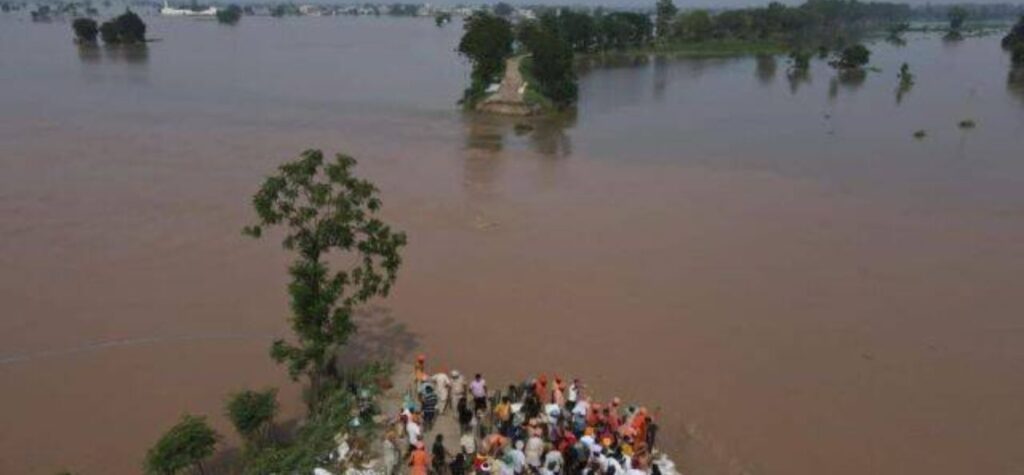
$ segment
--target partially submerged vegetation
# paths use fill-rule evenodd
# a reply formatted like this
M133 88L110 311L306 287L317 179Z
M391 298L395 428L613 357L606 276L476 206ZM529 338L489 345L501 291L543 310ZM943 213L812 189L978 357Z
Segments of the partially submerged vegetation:
M146 41L146 25L139 16L130 10L126 10L124 13L113 19L103 22L99 29L99 33L103 42L108 45L131 45L144 44Z
M1024 16L1022 16L1006 35L1002 38L1001 43L1002 48L1010 52L1012 64L1016 67L1024 67Z
M232 4L225 8L218 9L216 13L216 17L219 23L233 25L238 23L242 16L242 9L238 5Z
M272 359L285 365L292 379L305 381L304 398L309 412L298 429L279 438L271 436L277 406L275 390L243 391L230 397L225 411L246 445L238 463L245 474L309 473L318 467L336 467L347 462L336 449L347 443L365 448L367 439L375 435L373 398L380 393L380 381L390 368L384 364L342 368L337 358L357 328L351 317L359 305L388 294L402 261L399 253L407 238L377 218L382 204L374 185L353 175L355 160L342 154L328 161L319 150L306 150L299 159L281 165L276 175L267 178L253 199L258 221L244 230L245 234L259 239L267 228L283 228L282 246L295 256L289 268L292 338L275 340L271 348ZM203 460L211 456L220 437L209 428L201 417L187 416L160 439L146 458L145 471L158 474L175 473L195 467L201 471ZM339 268L327 260L328 254L352 257L353 267Z

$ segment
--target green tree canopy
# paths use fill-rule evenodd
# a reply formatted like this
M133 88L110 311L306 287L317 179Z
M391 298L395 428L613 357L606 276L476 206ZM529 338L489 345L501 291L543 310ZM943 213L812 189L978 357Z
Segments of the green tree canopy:
M840 53L837 60L831 63L835 67L842 69L858 69L869 63L871 51L862 44L856 44L843 49Z
M671 26L674 20L678 10L672 0L657 0L656 7L655 33L660 40L666 38L670 35Z
M570 44L551 31L546 28L540 28L531 39L529 47L531 55L529 63L531 76L538 82L537 86L541 93L552 101L559 107L565 107L576 101L578 90L574 68L574 54Z
M702 10L698 9L679 15L675 27L677 37L686 41L704 41L710 39L713 33L714 27L710 13L706 10Z
M226 413L236 430L248 444L258 446L267 440L273 420L278 410L278 404L276 400L276 389L269 389L261 392L247 390L234 394L229 398L226 408Z
M1024 45L1024 16L1021 16L1017 22L1006 35L1001 39L1001 46L1005 49L1012 50L1015 45Z
M72 27L76 37L76 41L80 44L96 44L99 31L97 23L95 20L88 18L76 18L72 23Z
M242 14L242 10L238 5L232 4L225 8L217 10L216 17L219 23L224 24L236 24L240 21Z
M146 473L156 475L174 475L195 468L203 472L202 461L213 454L215 446L219 438L218 434L207 424L205 418L191 415L184 415L180 421L163 435L156 444L147 453L144 465Z
M145 43L146 25L139 16L130 10L126 10L123 14L111 20L104 22L100 28L100 35L104 43L111 44L132 44Z
M472 66L472 76L473 84L470 90L477 89L482 90L486 85L497 81L504 70L506 59L511 56L514 36L511 23L506 19L484 12L477 12L467 18L464 24L464 33L458 47L458 52L468 58Z
M295 339L291 342L279 339L272 344L271 355L277 362L286 364L293 379L306 375L310 383L309 405L313 410L319 402L324 384L336 380L335 356L356 329L352 319L354 308L376 296L386 296L392 287L402 260L399 251L406 243L406 234L394 231L378 217L382 203L373 184L354 175L355 158L340 154L326 163L320 150L306 150L298 159L281 165L276 174L267 178L252 200L259 221L244 230L245 234L259 238L267 227L284 227L283 248L296 254L289 270L291 281L288 287L292 315L290 319ZM328 264L329 254L333 254L332 262L350 262L351 268L331 269Z

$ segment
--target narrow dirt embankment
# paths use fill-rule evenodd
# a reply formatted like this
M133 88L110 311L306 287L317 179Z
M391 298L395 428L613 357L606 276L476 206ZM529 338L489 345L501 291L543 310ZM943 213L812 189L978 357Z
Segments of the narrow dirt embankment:
M515 56L507 60L504 75L496 91L476 105L476 110L483 112L507 115L523 116L532 115L538 113L538 108L527 103L524 97L526 83L520 71L521 61L525 56Z

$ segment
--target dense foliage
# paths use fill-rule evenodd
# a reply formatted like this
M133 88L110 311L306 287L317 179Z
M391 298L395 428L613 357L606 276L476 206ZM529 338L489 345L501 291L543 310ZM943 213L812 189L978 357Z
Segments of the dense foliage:
M246 443L252 446L261 446L268 440L270 428L278 409L276 398L276 389L269 389L262 392L247 390L233 395L229 398L226 408L226 413L236 430Z
M238 5L232 4L227 7L217 10L216 17L219 23L226 24L236 24L240 21L242 14L242 10Z
M382 205L373 184L354 175L355 159L338 153L332 161L325 161L321 150L306 150L298 159L281 165L277 174L267 178L252 200L259 222L244 229L247 235L259 238L266 227L284 227L283 248L296 254L289 270L291 281L288 287L292 314L290 320L295 339L292 343L279 338L272 344L271 357L278 362L286 364L292 378L307 377L310 384L307 402L312 410L320 401L323 389L337 379L336 355L356 329L352 317L355 307L377 296L386 296L394 282L402 260L399 251L406 243L406 234L394 231L377 217ZM332 269L327 259L331 253L351 261L352 268Z
M163 435L156 444L147 453L144 465L146 473L157 475L171 475L195 468L202 472L202 461L213 454L219 436L209 427L204 418L185 414L180 421Z
M866 65L870 59L870 50L861 44L856 44L845 48L839 52L837 59L831 63L835 67L841 69L859 69Z
M504 70L506 60L512 55L514 37L511 23L506 19L484 12L478 12L467 18L464 23L464 34L459 43L458 52L468 58L472 66L471 78L473 83L466 92L466 99L471 100L482 93L488 85L499 80Z
M968 16L969 12L964 7L959 5L955 5L948 10L947 15L949 21L950 29L955 31L960 30Z
M572 104L577 98L578 94L577 79L574 68L574 53L569 43L548 28L542 26L534 29L524 39L524 46L530 53L530 58L526 63L527 75L533 82L538 91L558 107L563 108Z
M104 43L112 45L119 44L136 44L145 42L146 25L138 15L128 9L125 13L111 20L104 22L100 27L100 35Z
M331 455L340 442L335 438L342 433L348 434L353 445L358 447L360 438L365 441L367 436L372 436L377 428L372 417L380 411L373 402L380 392L379 379L390 374L390 367L382 364L373 364L353 369L342 376L343 380L327 387L321 404L310 412L291 440L262 447L258 450L248 450L244 456L243 473L256 475L275 474L301 474L312 473L314 467L333 467L338 461Z
M655 8L655 31L656 35L659 40L667 38L670 32L670 26L674 17L678 14L678 9L674 4L672 0L657 0Z
M75 34L77 43L82 44L93 45L97 43L97 37L99 33L99 29L96 21L89 18L76 18L72 23L72 28Z
M1011 29L1006 36L1002 38L1001 43L1002 47L1011 52L1011 59L1014 65L1019 66L1024 66L1024 16L1021 16L1016 23Z

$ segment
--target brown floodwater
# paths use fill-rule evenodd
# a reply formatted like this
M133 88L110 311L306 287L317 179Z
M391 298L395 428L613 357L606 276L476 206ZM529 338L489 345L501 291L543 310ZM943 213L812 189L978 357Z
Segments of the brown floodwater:
M189 20L146 18L157 41L143 51L77 50L66 23L34 24L7 16L0 23L0 473L138 473L145 449L184 411L209 414L220 432L231 433L221 414L226 394L245 387L282 386L286 420L299 414L297 389L266 356L270 339L287 333L285 255L274 240L251 241L238 232L252 217L248 199L275 165L309 147L358 156L359 172L381 185L387 218L409 233L410 241L396 291L367 312L358 351L389 356L424 350L438 367L484 372L494 384L540 373L581 376L601 397L622 396L658 411L663 444L691 474L998 474L1024 471L1024 105L1024 94L994 36L947 44L932 36L913 37L905 47L874 43L873 71L863 78L838 78L819 60L804 81L788 78L784 58L694 60L630 58L585 65L577 113L516 128L517 121L464 115L454 105L468 70L455 54L458 26L437 29L431 21L350 18L244 19L236 28ZM897 102L896 70L908 61L918 84ZM964 118L978 122L974 130L957 129Z

